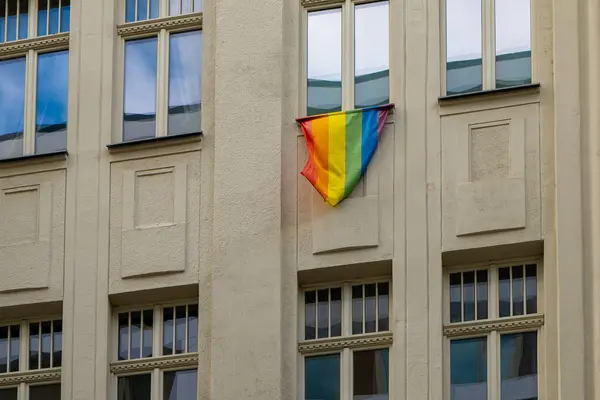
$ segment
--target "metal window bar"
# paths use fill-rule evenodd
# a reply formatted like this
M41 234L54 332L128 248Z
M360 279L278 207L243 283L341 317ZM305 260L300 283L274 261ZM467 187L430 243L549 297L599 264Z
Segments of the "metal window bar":
M182 12L182 0L179 0L178 3L178 14L180 15Z
M188 349L188 335L189 329L188 331L189 321L189 305L186 304L186 310L185 329L185 333L184 335L185 339L184 344L183 353L187 353Z
M379 332L379 283L376 283L375 286L375 332Z
M131 312L128 312L128 328L127 347L128 352L127 354L127 358L128 360L131 359Z
M144 328L144 310L140 310L140 332L139 349L139 353L140 359L143 358L143 350Z
M512 316L513 316L513 300L514 302L513 296L513 292L512 288L513 282L513 272L512 274L513 269L511 265L509 268L509 294L510 310L509 315Z
M474 320L478 320L478 285L477 274L477 270L475 270L474 272L473 270L474 276Z
M50 35L50 23L51 5L51 0L47 0L47 4L46 6L47 10L46 17L46 35Z
M10 0L6 0L5 3L5 11L4 15L5 19L4 29L5 29L4 37L4 41L8 43L8 7L9 9L8 4Z
M16 16L15 14L16 21L16 25L15 40L19 40L19 36L20 14L20 1L18 0L13 0L16 1Z
M460 304L461 316L460 321L463 322L464 320L464 275L461 271L460 275L461 279L460 290Z
M147 0L146 18L146 19L150 19L150 9L151 5L150 4L150 0Z
M63 31L61 29L62 9L62 0L58 0L58 31L59 33Z
M331 327L332 321L331 316L332 312L331 305L331 291L330 287L327 291L328 299L327 297L328 303L328 333L327 337L331 337Z
M38 369L41 369L42 353L42 324L40 321L38 324Z
M134 15L134 21L138 21L138 1L140 0L135 0Z
M172 313L172 354L176 354L176 308L174 305L172 308L173 312Z
M50 362L49 364L50 368L53 368L54 364L53 366L54 340L54 321L51 321L50 324Z
M11 372L11 361L10 363L11 357L11 330L12 326L8 326L7 345L7 372Z
M361 285L362 295L362 312L363 310L362 317L362 329L361 334L364 334L366 331L366 301L365 284Z

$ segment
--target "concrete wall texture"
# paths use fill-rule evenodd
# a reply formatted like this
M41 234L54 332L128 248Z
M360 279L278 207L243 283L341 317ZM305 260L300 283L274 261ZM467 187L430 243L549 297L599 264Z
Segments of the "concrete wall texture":
M122 98L123 37L144 37L143 28L128 28L122 22L124 0L81 0L71 3L67 154L0 162L0 324L59 315L63 321L63 361L59 376L63 400L117 399L116 309L191 300L199 303L199 353L190 360L198 369L198 400L287 400L303 398L303 287L386 276L392 287L390 324L390 360L390 398L397 400L449 400L447 336L457 332L447 328L447 270L526 259L540 260L542 278L539 302L543 314L539 352L539 398L549 400L600 399L600 245L600 64L600 4L594 0L531 0L533 85L519 90L483 93L475 96L443 100L443 1L433 0L390 0L390 99L396 106L385 127L382 142L358 191L335 208L328 207L299 173L307 159L306 146L294 118L304 114L305 8L342 4L343 0L204 0L201 18L174 21L175 26L202 26L202 134L112 147L119 139ZM0 58L23 51L11 42L0 44ZM169 29L170 18L163 18L150 29Z

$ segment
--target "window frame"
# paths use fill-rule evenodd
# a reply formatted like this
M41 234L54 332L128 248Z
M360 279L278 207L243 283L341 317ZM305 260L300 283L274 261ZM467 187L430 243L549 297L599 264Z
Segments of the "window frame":
M456 94L456 96L478 93L495 90L500 90L500 88L496 88L496 31L495 4L496 0L481 0L481 8L482 70L482 90ZM447 92L447 0L440 0L440 61L441 77L440 82L441 86L440 90L441 96L449 96ZM536 4L536 0L529 0L530 8L530 31L531 53L531 84L538 82L537 77L537 67L538 57L535 55L537 47L536 40L536 29L537 25L535 16ZM518 85L509 87L510 88L519 87Z
M545 321L544 280L543 260L538 257L525 258L509 259L494 263L478 263L449 267L445 267L443 277L443 400L451 400L451 369L450 352L451 342L455 340L479 338L487 338L487 400L501 400L501 336L506 335L533 332L537 332L537 374L538 398L544 399L545 375L545 334L544 325ZM528 264L536 264L537 294L537 313L514 316L499 317L498 269L502 268ZM488 269L488 318L485 319L450 323L450 277L452 273L476 271L484 269Z
M159 0L159 17L151 19L132 22L126 22L126 0L119 0L117 16L117 33L115 65L115 81L113 93L114 113L111 138L111 144L132 143L145 141L168 136L168 125L169 77L170 35L185 32L198 31L202 32L202 41L204 47L203 16L203 11L169 16L169 0ZM125 74L125 49L127 41L150 38L156 38L157 48L156 99L155 132L153 136L125 141L123 137ZM174 137L179 135L170 135Z
M162 355L163 323L163 308L190 305L200 305L197 298L183 300L158 303L149 303L113 308L111 319L112 324L110 337L112 343L109 347L111 352L109 356L111 377L111 392L116 400L118 396L118 380L122 377L150 374L151 388L151 400L162 400L164 384L164 373L171 372L193 370L199 371L199 351L168 355ZM148 310L153 309L152 357L123 360L118 360L119 330L119 313ZM198 315L198 333L200 341L200 315ZM197 376L197 384L200 377Z
M353 365L353 352L376 350L388 350L390 354L388 368L389 368L388 387L389 398L393 399L393 362L391 357L393 342L393 283L391 275L365 279L336 281L305 285L300 288L298 295L298 358L297 363L298 395L300 399L305 399L305 358L339 354L340 360L340 400L351 400L353 396L353 380L354 376ZM304 295L307 291L336 288L342 287L342 311L341 315L342 331L341 336L304 340L305 329L305 310ZM352 334L352 286L376 283L388 283L389 323L389 329L386 331L370 333Z
M342 96L341 107L342 111L354 110L355 103L355 51L354 6L378 3L386 0L302 0L301 25L300 66L299 99L299 115L307 115L308 99L308 16L310 12L341 9L341 24L342 28L341 37L341 92ZM392 1L388 0L389 10L388 14L389 24L389 34L390 38L388 50L389 58L389 92L390 102L393 102L393 86L392 71L394 67L392 42L391 38L393 34L392 15Z

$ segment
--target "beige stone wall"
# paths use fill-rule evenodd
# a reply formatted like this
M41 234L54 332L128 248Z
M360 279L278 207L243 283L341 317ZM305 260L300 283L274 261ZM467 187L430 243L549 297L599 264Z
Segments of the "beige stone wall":
M115 28L122 3L117 0L83 0L72 3L70 43L68 157L3 163L0 169L0 321L53 314L61 307L64 323L63 399L115 399L115 380L107 367L113 359L113 307L197 297L200 305L199 399L296 399L299 388L298 293L303 284L390 275L393 283L391 368L392 393L395 400L444 399L443 270L452 266L537 255L543 259L545 321L540 356L541 399L600 399L597 381L600 373L599 261L599 161L600 8L595 0L533 0L534 78L541 88L500 95L494 93L469 100L439 101L443 63L441 58L440 1L391 0L391 100L397 105L386 126L382 142L358 192L335 209L325 205L299 172L306 159L306 148L294 119L301 114L303 8L298 0L205 0L203 12L203 139L157 143L110 151L118 109L118 36Z

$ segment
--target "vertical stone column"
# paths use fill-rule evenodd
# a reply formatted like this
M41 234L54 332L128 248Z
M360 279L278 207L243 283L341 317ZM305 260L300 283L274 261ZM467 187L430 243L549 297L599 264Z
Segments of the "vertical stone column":
M282 373L281 294L282 282L281 225L281 192L282 68L283 0L248 1L217 0L215 4L216 24L214 99L214 131L204 133L214 137L214 228L212 288L211 365L211 400L243 399L247 400L282 399Z

